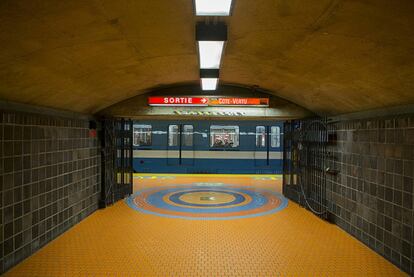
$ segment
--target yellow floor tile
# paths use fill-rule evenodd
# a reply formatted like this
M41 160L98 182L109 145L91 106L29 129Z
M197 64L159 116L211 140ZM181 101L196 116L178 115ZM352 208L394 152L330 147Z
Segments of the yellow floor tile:
M143 276L406 276L400 270L364 245L334 225L325 222L292 202L284 209L273 214L258 217L227 220L194 220L162 217L139 212L129 207L125 202L121 201L111 207L96 212L8 272L5 276ZM278 176L259 178L252 176L228 175L224 176L166 175L140 175L135 180L135 190L160 186L165 186L198 182L218 182L270 189L280 192L282 179Z

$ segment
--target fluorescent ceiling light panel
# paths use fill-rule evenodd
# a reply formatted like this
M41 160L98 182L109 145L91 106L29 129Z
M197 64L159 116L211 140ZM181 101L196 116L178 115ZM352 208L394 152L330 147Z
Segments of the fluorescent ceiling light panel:
M199 47L200 63L200 68L203 69L219 69L222 54L224 45L224 41L199 41L198 43Z
M203 90L216 90L218 81L218 78L201 78L202 91Z
M231 7L232 0L195 0L196 11L196 15L199 16L229 16Z

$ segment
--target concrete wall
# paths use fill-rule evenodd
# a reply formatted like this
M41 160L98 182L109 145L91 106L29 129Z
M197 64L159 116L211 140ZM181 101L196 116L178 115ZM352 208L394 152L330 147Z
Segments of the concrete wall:
M98 201L100 186L100 154L98 148L98 138L89 138L88 129L88 119L83 118L40 114L24 112L0 111L0 274L30 255L96 210Z
M328 176L328 196L329 210L333 213L335 223L348 232L407 272L412 274L414 270L413 262L414 258L414 215L413 211L414 169L414 115L403 115L399 116L388 116L384 118L343 120L330 125L337 131L338 140L336 144L329 147L336 159L331 161L331 167L338 169L340 173L336 176Z

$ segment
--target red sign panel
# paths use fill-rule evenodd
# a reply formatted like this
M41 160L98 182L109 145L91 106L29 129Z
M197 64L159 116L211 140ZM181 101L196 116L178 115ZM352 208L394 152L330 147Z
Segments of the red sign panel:
M250 106L269 107L269 98L249 98L227 97L194 97L184 96L180 97L164 96L156 96L152 97L148 97L148 104L151 106Z
M210 98L209 101L209 106L266 106L266 108L269 104L269 99L267 98L233 98L223 97L219 97L217 98Z
M208 106L208 99L203 97L173 97L168 96L164 97L148 97L148 104L151 106Z

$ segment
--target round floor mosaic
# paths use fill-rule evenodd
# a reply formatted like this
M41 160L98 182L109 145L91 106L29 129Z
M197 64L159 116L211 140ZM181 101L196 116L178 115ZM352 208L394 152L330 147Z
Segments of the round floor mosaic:
M127 204L132 208L141 212L167 217L177 218L198 219L228 219L243 218L259 216L270 214L281 210L287 206L287 199L275 192L268 190L251 187L223 186L216 186L202 185L198 184L169 187L160 187L141 190L130 196L127 200Z

